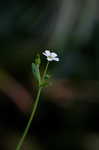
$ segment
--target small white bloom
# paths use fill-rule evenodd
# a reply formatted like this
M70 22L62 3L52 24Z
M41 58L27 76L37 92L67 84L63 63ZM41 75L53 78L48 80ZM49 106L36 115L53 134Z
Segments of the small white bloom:
M43 52L43 56L44 54L46 56L48 61L59 61L59 58L58 58L56 53L52 52L48 51L50 50L45 50L45 52Z

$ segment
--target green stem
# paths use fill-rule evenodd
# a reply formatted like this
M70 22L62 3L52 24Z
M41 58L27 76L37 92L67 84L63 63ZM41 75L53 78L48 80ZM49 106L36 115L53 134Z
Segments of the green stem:
M34 105L32 112L27 125L21 139L20 140L16 148L16 150L20 150L23 143L28 133L30 126L35 114L39 101L40 96L42 88L43 87L39 87L39 88L36 99ZM47 64L45 68L44 74L43 75L42 80L43 82L48 68L49 62L47 62Z
M49 62L50 61L48 61L43 74L42 81L44 81L45 76L48 68Z
M35 114L38 104L40 95L42 88L40 87L38 91L37 95L33 109L32 113L29 120L24 132L22 137L21 140L20 140L18 145L17 146L16 150L20 150L22 145L29 130L30 126Z

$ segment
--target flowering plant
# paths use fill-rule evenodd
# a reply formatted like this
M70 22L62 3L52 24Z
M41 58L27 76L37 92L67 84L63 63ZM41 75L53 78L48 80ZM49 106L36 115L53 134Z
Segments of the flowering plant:
M46 56L48 61L59 61L59 58L58 58L56 53L52 52L48 51L50 50L45 50L45 52L43 52L43 56L44 54Z
M40 55L38 54L35 60L35 63L32 63L32 71L35 78L38 84L38 90L36 99L34 104L33 109L28 122L24 132L21 139L20 140L16 148L16 150L20 150L25 139L28 133L30 126L35 114L39 101L40 95L43 87L44 89L45 85L47 85L46 79L47 80L49 79L49 75L47 75L47 71L48 67L50 61L56 61L58 62L59 60L58 55L54 52L50 52L50 50L45 50L42 54L47 57L47 63L42 77L41 78L40 70L40 66L41 62Z

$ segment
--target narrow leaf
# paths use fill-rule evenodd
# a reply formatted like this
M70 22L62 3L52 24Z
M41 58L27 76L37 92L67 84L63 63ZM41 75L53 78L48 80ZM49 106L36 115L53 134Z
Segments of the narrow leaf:
M38 82L40 84L41 79L40 75L39 68L36 64L32 63L32 72L35 78Z

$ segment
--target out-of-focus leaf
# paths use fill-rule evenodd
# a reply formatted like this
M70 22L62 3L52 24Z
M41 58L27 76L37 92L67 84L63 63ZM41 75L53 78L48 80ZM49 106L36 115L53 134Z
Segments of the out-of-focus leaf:
M39 67L41 63L40 54L37 54L35 60L35 64Z
M41 87L45 87L49 86L49 82L45 81L43 81L40 85Z
M51 75L47 74L46 74L44 79L47 80L49 80L51 77Z
M36 64L32 63L32 72L36 80L37 80L39 84L40 86L41 79L40 75L39 68Z

